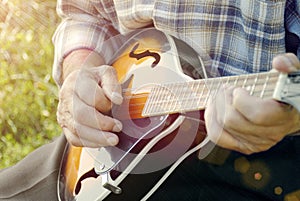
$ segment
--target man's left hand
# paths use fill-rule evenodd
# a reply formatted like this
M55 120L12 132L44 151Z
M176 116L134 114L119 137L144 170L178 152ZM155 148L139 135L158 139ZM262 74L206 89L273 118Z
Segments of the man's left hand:
M300 130L300 113L296 109L289 105L270 99L263 99L249 95L248 91L241 88L230 86L225 86L223 90L218 90L220 91L213 100L211 100L205 112L205 117L208 136L211 140L221 147L247 154L250 154L267 150L279 142L287 135ZM278 71L287 73L295 71L300 68L300 62L296 56L288 53L289 54L279 55L273 59L273 68Z

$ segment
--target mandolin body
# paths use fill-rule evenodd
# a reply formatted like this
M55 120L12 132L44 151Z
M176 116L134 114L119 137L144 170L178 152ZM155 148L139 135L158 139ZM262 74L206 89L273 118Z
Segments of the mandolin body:
M139 33L128 40L116 55L112 65L117 71L118 79L125 90L123 103L119 106L114 106L111 113L113 117L120 120L123 125L123 129L119 134L119 144L115 147L105 147L97 149L82 147L77 147L67 144L61 164L58 184L59 200L64 201L85 201L108 200L141 200L163 176L178 159L205 139L205 129L203 118L203 111L197 111L145 117L142 114L148 95L153 87L164 83L193 80L192 78L184 74L178 55L174 55L176 51L176 45L171 37L155 30L151 29ZM174 96L173 91L167 91L167 96Z

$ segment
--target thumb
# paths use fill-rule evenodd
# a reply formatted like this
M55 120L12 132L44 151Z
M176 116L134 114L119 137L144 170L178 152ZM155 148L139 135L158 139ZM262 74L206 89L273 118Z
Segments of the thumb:
M101 86L106 96L115 104L121 104L123 100L122 93L122 89L117 77L117 73L115 69L111 66L107 65L103 65L99 67L97 73L99 77L99 83Z

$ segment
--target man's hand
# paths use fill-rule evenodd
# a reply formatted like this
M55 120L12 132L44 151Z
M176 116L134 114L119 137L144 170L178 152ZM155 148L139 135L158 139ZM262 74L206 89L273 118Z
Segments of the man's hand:
M79 69L73 68L74 64L73 61L77 61L77 66L81 56L77 54L78 57L71 56L71 62L64 66L71 66L71 68L67 68L64 81L59 93L59 101L57 113L58 122L63 129L63 131L68 141L74 146L99 147L116 145L118 142L118 136L111 132L119 132L122 128L121 122L107 115L113 104L121 104L123 99L121 95L121 87L117 79L117 76L114 68L106 65L101 65L98 67L89 67L98 62L92 62L91 58L85 58L85 61Z
M245 89L229 86L225 86L217 95L214 100L211 100L205 112L205 117L208 136L211 140L220 146L228 149L238 151L247 154L264 151L273 146L280 141L287 135L300 130L300 116L299 111L289 105L283 104L271 99L263 99L251 96L249 94ZM288 73L300 68L300 63L296 56L292 54L286 54L275 57L273 61L273 68L279 71Z

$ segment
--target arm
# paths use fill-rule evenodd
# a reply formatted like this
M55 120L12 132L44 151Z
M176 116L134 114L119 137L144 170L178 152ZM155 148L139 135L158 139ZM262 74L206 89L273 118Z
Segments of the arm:
M288 105L280 103L271 99L262 99L250 96L246 90L240 88L226 87L223 92L218 94L215 100L210 102L205 114L206 124L209 138L217 144L222 147L248 154L267 150L279 142L286 136L300 130L300 113L294 108ZM274 58L272 67L281 72L291 72L300 69L300 62L294 54L285 54Z
M66 77L68 73L64 73L64 68L63 64L68 56L72 53L70 56L76 58L75 54L79 53L81 58L85 61L84 53L86 57L91 52L95 52L101 57L104 63L108 52L113 52L113 45L109 51L102 48L103 43L108 39L118 34L118 33L114 28L115 25L111 22L116 20L103 17L94 7L91 1L77 0L59 0L57 4L57 13L62 19L62 21L58 27L53 37L53 41L55 49L55 53L53 69L53 76L58 85L63 84L63 76ZM76 66L80 65L81 60ZM107 5L108 7L114 5Z
M97 147L118 144L118 138L112 131L119 132L122 126L120 122L104 114L111 108L112 103L119 104L122 102L121 89L114 70L112 67L105 65L107 52L114 52L112 50L101 48L105 41L116 34L112 24L106 19L100 16L90 1L72 0L58 1L58 11L63 20L56 32L53 38L55 46L55 59L53 73L56 82L60 85L59 100L57 115L58 122L61 126L66 137L70 143L76 146L82 146Z

